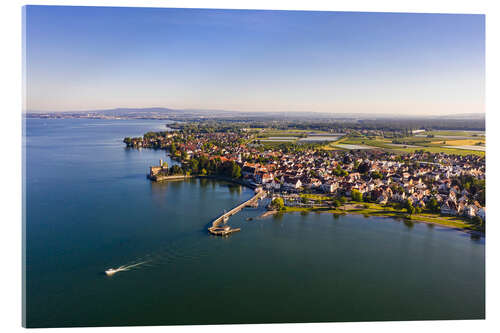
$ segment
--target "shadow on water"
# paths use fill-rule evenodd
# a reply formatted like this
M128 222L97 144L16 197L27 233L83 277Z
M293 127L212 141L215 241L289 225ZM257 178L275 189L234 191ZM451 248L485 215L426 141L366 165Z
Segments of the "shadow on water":
M228 189L231 194L241 194L242 192L242 186L240 185L231 184L229 183L230 184L225 184L225 185Z
M415 223L413 221L406 219L405 218L403 222L406 227L408 227L408 229L412 229L414 227Z
M443 233L455 233L458 231L458 235L463 238L468 238L475 241L482 241L484 242L485 237L484 233L478 231L470 230L466 230L458 228L447 227L443 227L436 225L429 224L427 225L432 225L432 227L436 232Z
M484 236L484 235L481 234L476 232L472 232L471 234L470 232L470 239L474 241L478 241L479 242L483 240Z
M281 222L283 220L284 214L283 212L280 212L276 213L272 215L273 219L273 221L276 221Z
M199 178L198 181L198 185L199 183L200 187L205 188L208 186L209 180L205 178Z

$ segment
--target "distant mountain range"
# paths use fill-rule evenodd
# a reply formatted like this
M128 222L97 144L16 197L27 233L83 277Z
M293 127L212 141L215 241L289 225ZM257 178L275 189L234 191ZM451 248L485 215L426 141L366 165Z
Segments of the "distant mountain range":
M295 116L297 117L312 116L319 118L365 119L384 118L432 118L455 119L485 119L485 113L473 113L434 115L375 114L365 113L338 113L298 111L272 111L268 112L264 111L241 111L231 110L209 109L176 109L161 107L149 107L147 108L121 108L94 110L64 111L41 111L31 110L26 113L31 114L94 114L114 116L137 114L157 114L166 115L205 116L208 114L211 116L227 116L232 115L237 117L246 116L267 116L278 117L282 116L286 117Z

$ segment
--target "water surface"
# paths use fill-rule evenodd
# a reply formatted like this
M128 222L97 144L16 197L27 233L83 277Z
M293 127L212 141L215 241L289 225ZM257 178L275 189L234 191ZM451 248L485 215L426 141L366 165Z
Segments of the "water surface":
M121 142L124 136L136 136L150 130L165 130L164 122L128 120L64 120L28 119L26 131L26 214L27 326L34 327L186 324L439 319L484 318L484 239L474 240L464 233L423 224L407 224L389 219L357 216L335 217L329 214L291 214L247 221L263 213L264 208L247 208L228 222L243 230L226 239L207 235L206 228L211 219L252 195L252 191L232 184L208 180L194 180L152 184L145 176L149 166L161 158L172 164L163 151L126 149ZM149 263L110 278L103 274L104 269L144 261Z

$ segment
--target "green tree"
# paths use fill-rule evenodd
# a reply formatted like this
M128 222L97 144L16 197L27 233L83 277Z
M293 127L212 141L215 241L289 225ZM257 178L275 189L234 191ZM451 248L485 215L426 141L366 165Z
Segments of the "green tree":
M363 196L362 194L359 190L353 189L351 194L352 200L359 202L363 201Z
M405 207L407 211L410 215L414 214L416 212L416 208L415 208L412 203L408 198L405 202Z
M232 167L231 176L233 178L241 178L241 167L238 165L233 161L232 163Z
M367 163L364 162L360 164L357 169L359 173L363 173L363 174L369 171L370 169L370 165L371 164Z
M144 138L147 139L155 138L159 135L157 133L153 132L148 132L144 134Z
M482 220L479 216L475 216L473 217L472 218L472 222L477 225L482 225Z
M177 148L174 142L172 142L169 149L171 154L174 155L176 154L177 150Z
M177 165L173 165L170 169L170 174L174 175L178 175L183 174L183 169Z
M271 207L275 209L281 211L279 210L284 210L284 202L282 198L281 197L277 197L273 199L271 203Z
M439 212L440 208L438 203L436 199L436 198L433 197L428 201L426 205L429 210L436 213Z
M193 159L190 161L191 169L191 173L194 174L198 174L199 172L199 163L197 159Z
M182 160L186 160L188 155L187 155L186 151L182 150L181 153L181 158Z

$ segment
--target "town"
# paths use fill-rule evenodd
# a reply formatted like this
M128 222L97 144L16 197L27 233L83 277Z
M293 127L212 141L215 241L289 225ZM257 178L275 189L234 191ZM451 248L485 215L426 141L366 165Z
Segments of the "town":
M151 167L149 176L153 181L171 177L220 176L266 190L272 200L268 208L278 211L297 211L320 210L341 213L349 212L385 216L402 216L406 218L467 229L485 231L485 157L477 154L453 154L415 149L411 153L377 147L367 149L324 149L332 146L327 142L292 144L285 142L265 145L258 137L259 130L244 127L224 126L218 125L202 127L181 126L172 131L148 132L143 137L123 139L128 147L166 149L176 163L170 166L166 163ZM409 131L405 129L394 135L400 139L424 130ZM362 131L368 136L377 134L381 131ZM343 135L343 141L350 135L348 128Z

